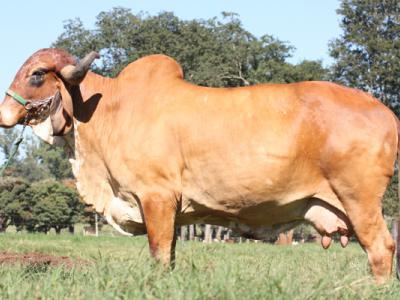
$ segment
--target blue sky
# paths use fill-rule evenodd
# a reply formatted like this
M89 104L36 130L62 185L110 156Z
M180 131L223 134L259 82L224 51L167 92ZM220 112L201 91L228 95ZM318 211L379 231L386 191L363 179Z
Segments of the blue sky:
M270 34L297 47L291 62L298 62L304 59L320 59L328 66L331 62L328 52L328 42L341 34L339 23L339 16L335 13L340 4L338 0L213 0L186 1L182 0L107 0L70 0L66 1L44 0L31 1L13 0L0 2L0 38L1 42L0 53L0 93L8 88L16 72L24 61L35 51L49 46L63 31L63 21L78 17L84 22L85 26L92 27L99 12L107 11L116 6L131 8L134 13L144 11L153 14L163 11L172 11L179 17L183 19L205 19L220 15L222 11L235 12L239 14L245 28L257 36L265 34Z

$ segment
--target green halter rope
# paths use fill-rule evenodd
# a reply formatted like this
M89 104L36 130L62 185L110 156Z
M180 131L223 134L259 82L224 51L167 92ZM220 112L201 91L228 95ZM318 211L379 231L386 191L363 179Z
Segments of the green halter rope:
M51 104L54 98L57 94L42 100L30 101L25 99L20 95L10 89L8 89L5 94L9 96L24 107L27 112L28 112L24 120L24 126L15 142L13 143L13 147L11 151L10 155L5 163L0 168L0 177L2 177L6 168L8 167L12 159L14 158L23 139L23 134L26 127L29 122L30 118L31 117L37 118L41 118L43 114L47 114L50 109Z
M20 133L20 134L13 144L13 147L9 156L6 161L0 169L0 177L2 177L6 169L9 165L12 159L13 159L17 152L20 145L23 140L23 134L26 127L26 125L24 125Z
M23 134L25 130L26 126L26 124L25 124L22 129L19 136L18 137L13 144L13 147L10 154L5 163L1 166L0 171L0 177L2 177L6 169L9 165L16 154L20 145L23 140ZM11 97L16 101L25 107L30 102L26 100L21 96L13 91L9 89L6 91L6 95L10 96Z
M26 100L21 96L15 92L9 89L6 91L6 95L7 95L11 97L16 101L22 105L25 106L30 102Z
M6 95L10 96L14 100L24 107L27 112L24 122L24 124L29 124L31 120L43 121L47 118L50 111L54 99L59 95L59 91L54 95L48 97L44 99L30 100L25 100L22 96L15 92L10 89L6 90Z

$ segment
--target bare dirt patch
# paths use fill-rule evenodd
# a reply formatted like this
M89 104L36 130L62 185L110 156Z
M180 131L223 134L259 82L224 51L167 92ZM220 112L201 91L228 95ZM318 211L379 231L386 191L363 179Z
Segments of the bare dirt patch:
M20 265L32 267L56 267L61 266L71 268L79 266L79 267L90 264L90 262L86 260L80 259L73 259L67 256L56 256L37 252L25 253L0 252L0 265L4 264L11 265Z

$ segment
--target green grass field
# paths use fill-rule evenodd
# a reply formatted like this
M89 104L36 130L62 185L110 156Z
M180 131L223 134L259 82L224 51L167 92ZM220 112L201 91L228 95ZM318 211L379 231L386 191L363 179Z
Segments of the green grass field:
M31 266L16 266L4 265L0 266L0 299L400 299L400 284L395 278L383 286L376 286L368 270L367 259L358 244L351 244L345 250L336 244L324 251L319 245L313 244L290 246L277 246L259 243L229 244L204 244L197 242L177 242L177 263L174 271L166 270L151 261L145 237L85 237L78 235L41 235L8 233L0 235L0 251L19 252L41 252L49 254L89 260L94 263L71 268L59 267L35 268Z

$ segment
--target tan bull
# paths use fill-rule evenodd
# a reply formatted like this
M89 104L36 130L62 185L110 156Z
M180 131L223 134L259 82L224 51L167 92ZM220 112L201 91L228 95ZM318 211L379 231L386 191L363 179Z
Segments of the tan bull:
M327 82L306 82L291 84L265 84L248 87L219 89L196 86L184 81L181 68L173 59L162 55L149 56L133 62L114 79L106 78L87 71L97 54L91 53L77 65L72 56L59 49L44 49L33 54L19 70L0 109L0 126L8 127L27 122L42 139L54 144L63 138L74 153L71 161L78 188L85 202L92 205L119 231L128 234L147 233L152 255L166 264L173 260L175 241L175 226L193 223L206 223L229 227L247 236L262 238L269 233L287 229L303 221L309 221L322 235L322 245L328 248L333 233L339 232L344 247L353 231L366 252L377 282L383 282L391 275L394 244L381 214L381 198L392 175L398 150L398 119L388 108L366 93Z

